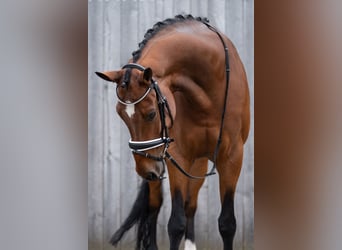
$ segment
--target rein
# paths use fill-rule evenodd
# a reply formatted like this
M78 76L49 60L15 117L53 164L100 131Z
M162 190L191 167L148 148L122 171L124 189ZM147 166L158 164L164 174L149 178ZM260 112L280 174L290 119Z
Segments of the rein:
M129 140L129 146L133 153L157 161L161 161L165 169L165 159L169 159L174 166L182 173L189 178L194 179L203 179L208 176L216 174L215 172L219 148L222 140L222 135L226 110L226 106L228 97L229 83L229 75L230 71L228 53L228 49L220 33L212 26L208 23L204 23L208 28L217 34L223 45L225 54L226 87L225 92L223 111L222 110L220 130L214 153L213 161L213 165L210 171L203 176L194 176L185 171L169 153L167 150L170 144L174 140L169 137L168 130L166 123L166 118L165 109L171 120L171 127L173 124L173 120L170 108L166 99L162 94L158 85L157 82L151 79L151 84L143 96L134 102L130 103L125 102L118 97L119 102L125 105L134 105L142 101L152 89L155 91L158 104L158 109L160 117L162 130L161 129L160 138L144 141L135 141ZM137 69L143 72L146 68L136 63L128 63L121 68L124 69ZM164 146L163 153L159 156L152 155L144 151L163 146ZM161 180L165 178L162 175L158 178Z

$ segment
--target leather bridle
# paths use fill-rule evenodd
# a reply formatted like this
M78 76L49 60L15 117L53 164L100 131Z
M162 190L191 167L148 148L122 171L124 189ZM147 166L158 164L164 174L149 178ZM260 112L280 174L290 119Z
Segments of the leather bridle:
M169 105L166 98L162 94L158 84L152 77L150 85L144 94L137 100L133 102L127 102L123 100L117 94L119 102L125 105L133 105L137 104L143 100L148 94L151 90L155 91L158 105L158 109L160 118L161 126L160 138L152 139L153 140L137 141L129 140L129 146L133 153L156 161L160 161L164 162L169 145L173 140L169 136L168 128L166 124L166 112L170 118L171 122L171 128L173 125L173 119ZM140 71L144 72L146 68L141 65L134 63L128 63L121 68L124 69L137 69ZM156 148L164 146L163 153L159 156L152 155L145 151ZM116 87L119 88L119 86Z

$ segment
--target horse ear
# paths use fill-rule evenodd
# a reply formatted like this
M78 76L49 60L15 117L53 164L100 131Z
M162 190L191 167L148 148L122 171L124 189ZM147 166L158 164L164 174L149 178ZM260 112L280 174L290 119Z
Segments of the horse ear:
M116 82L116 83L119 82L119 81L122 76L122 71L109 71L105 72L95 72L97 76L98 76L103 79L107 81Z
M148 82L150 82L152 78L152 69L148 67L148 68L145 69L143 73L143 79L147 81Z

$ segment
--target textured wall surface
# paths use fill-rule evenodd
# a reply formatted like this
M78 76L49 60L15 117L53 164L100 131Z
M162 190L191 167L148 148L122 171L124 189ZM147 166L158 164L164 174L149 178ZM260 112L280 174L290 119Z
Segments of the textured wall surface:
M234 243L235 249L253 249L254 227L254 122L254 78L254 4L253 0L199 0L103 0L99 1L88 0L88 39L89 43L88 64L88 113L88 226L89 250L115 249L107 243L111 235L121 224L126 217L135 199L141 179L136 173L134 161L127 144L129 137L128 130L115 112L116 99L114 85L109 84L95 76L94 71L117 69L124 65L131 56L131 52L136 50L146 30L156 22L180 13L189 13L195 16L205 16L209 18L210 23L226 34L233 42L237 48L246 70L251 94L251 130L245 147L244 162L235 197L235 211L237 219L237 231ZM206 180L200 192L196 217L196 243L198 249L222 249L222 245L218 230L217 221L220 210L220 206L218 186L218 175L210 177ZM168 191L168 182L164 180L164 203L158 219L158 242L160 249L168 249L167 223L170 215L170 195ZM134 249L135 243L135 231L131 230L124 238L117 249Z

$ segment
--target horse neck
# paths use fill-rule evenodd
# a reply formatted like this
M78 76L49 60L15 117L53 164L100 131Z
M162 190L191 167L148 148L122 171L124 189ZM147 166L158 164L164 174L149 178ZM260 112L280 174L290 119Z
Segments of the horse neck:
M200 33L199 35L176 32L174 31L160 37L155 38L150 41L144 49L141 57L137 62L147 67L151 67L156 77L160 78L164 78L170 75L179 75L190 78L200 86L204 87L208 87L208 81L212 80L212 75L216 75L219 77L224 77L222 70L216 71L218 62L224 61L222 50L220 42L216 37L216 34L206 28L205 27L205 32Z
M222 69L225 65L220 65L224 60L224 53L222 53L222 46L217 38L215 33L206 28L200 35L175 32L171 32L170 34L151 40L144 50L141 57L138 62L147 67L151 67L155 76L161 84L167 84L172 92L175 90L185 93L193 99L198 105L202 105L204 110L211 107L211 100L215 99L216 92L212 91L217 88L217 84L224 79L225 75ZM199 96L205 100L199 100Z

